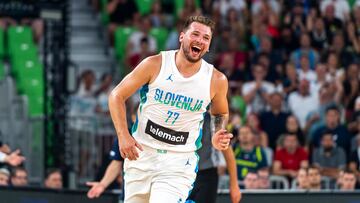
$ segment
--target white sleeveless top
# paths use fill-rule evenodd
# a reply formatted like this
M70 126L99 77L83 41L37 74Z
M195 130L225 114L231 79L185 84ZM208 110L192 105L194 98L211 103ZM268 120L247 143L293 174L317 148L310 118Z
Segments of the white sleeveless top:
M132 129L132 136L142 145L161 150L166 150L180 152L191 152L200 148L204 115L211 100L210 91L210 87L213 70L213 66L202 59L199 71L189 78L184 78L176 67L175 60L175 54L177 50L161 52L162 58L162 64L158 77L150 84L144 85L140 91L140 104L137 113L137 117Z

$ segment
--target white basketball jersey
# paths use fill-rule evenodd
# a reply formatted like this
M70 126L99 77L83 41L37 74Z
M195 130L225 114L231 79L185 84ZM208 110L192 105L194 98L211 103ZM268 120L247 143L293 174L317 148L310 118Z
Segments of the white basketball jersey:
M188 78L183 77L177 68L175 62L175 54L177 50L161 52L162 58L162 64L158 77L150 84L144 85L140 91L140 105L137 113L137 117L132 129L132 135L140 144L157 149L164 150L168 150L182 152L190 152L199 149L201 145L202 128L204 115L211 100L210 91L210 87L213 70L213 66L202 59L199 71L192 76Z

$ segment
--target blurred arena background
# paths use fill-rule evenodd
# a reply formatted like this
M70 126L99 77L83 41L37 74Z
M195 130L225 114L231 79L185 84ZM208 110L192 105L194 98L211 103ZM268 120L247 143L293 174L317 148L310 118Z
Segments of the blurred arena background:
M100 180L110 162L109 153L116 135L108 112L107 97L112 88L144 58L160 51L179 48L178 37L185 19L192 15L208 15L217 23L210 51L204 58L228 76L229 84L230 120L227 129L234 133L233 146L237 160L239 183L245 192L243 202L314 202L318 201L337 202L359 202L360 152L360 0L0 0L0 184L0 202L58 202L71 201L86 202L87 181ZM219 156L218 171L220 176L218 202L228 202L228 178L223 159ZM121 175L102 197L92 202L117 202L121 197L122 180ZM140 97L136 94L128 103L127 109L129 126L131 126Z

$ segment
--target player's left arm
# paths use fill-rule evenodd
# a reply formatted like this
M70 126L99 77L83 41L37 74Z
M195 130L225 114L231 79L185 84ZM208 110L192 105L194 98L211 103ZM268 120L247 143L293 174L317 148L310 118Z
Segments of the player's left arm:
M240 200L242 195L241 194L238 182L238 178L237 173L235 156L233 151L231 147L230 146L227 150L223 150L222 152L224 156L226 162L227 168L229 174L230 180L230 193L231 199L233 203L238 203Z
M224 74L215 69L214 70L211 83L211 107L210 111L212 115L212 126L215 131L212 137L212 143L215 149L220 150L226 150L230 144L230 140L233 135L227 132L225 128L228 122L229 113L227 96L228 86L228 82Z

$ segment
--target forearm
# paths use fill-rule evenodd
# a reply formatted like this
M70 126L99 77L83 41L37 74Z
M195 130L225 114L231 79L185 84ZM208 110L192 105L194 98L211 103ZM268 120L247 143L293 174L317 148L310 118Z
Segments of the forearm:
M110 113L116 132L119 139L120 139L122 134L123 136L128 130L128 128L126 118L126 113L125 98L124 98L120 96L114 90L109 97L109 109Z
M113 160L109 165L107 168L103 178L101 179L100 184L101 184L106 188L115 180L120 173L121 171L121 163L122 162Z
M238 186L238 179L237 175L236 162L234 153L231 147L230 147L226 150L222 151L223 154L226 162L227 168L230 178L230 187L233 186Z

